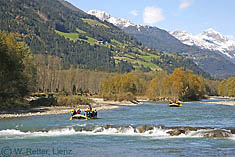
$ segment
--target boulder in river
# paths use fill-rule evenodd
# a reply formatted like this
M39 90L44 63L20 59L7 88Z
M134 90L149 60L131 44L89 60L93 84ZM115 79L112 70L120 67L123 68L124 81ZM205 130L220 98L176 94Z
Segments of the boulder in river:
M106 126L105 124L105 129L107 129L111 128L111 125L107 124Z
M185 130L181 129L176 129L172 131L170 131L166 132L172 136L178 136L182 133L185 134Z
M151 125L147 127L146 130L146 131L153 130L155 128L153 127L155 126Z
M213 130L211 131L206 131L203 135L203 137L212 138L221 138L230 137L231 135L231 133L227 131L223 130Z
M186 131L196 131L200 128L196 128L187 126L188 127L184 127L182 128Z
M235 129L230 129L231 133L234 134L235 134Z
M138 132L141 133L145 132L147 127L146 125L141 125L143 126L138 127Z

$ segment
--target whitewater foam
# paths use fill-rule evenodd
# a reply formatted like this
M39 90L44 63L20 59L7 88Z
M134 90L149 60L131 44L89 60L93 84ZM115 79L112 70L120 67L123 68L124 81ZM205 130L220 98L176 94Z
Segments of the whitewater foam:
M77 134L90 135L102 135L133 136L141 136L157 138L203 138L207 134L210 132L217 130L215 129L199 129L195 131L186 130L184 133L181 133L177 136L172 136L171 137L170 132L175 131L175 129L169 128L164 128L157 126L146 127L143 131L140 127L126 126L99 126L85 127L81 127L75 126L77 127L70 127L51 129L47 131L27 131L25 132L20 130L12 129L1 130L0 133L0 139L3 138L25 138L30 137L47 136L51 137L56 136L68 136ZM231 134L228 138L234 140L235 140L235 135ZM227 132L229 131L227 130L223 130Z
M143 132L140 132L138 129L131 126L125 127L113 127L107 128L100 126L101 127L96 127L95 129L91 131L87 131L85 130L81 131L81 134L92 135L110 135L127 136L143 136L147 137L162 138L169 138L173 137L171 136L166 132L171 131L167 129L162 129L158 127L155 127L151 130L147 130Z
M64 128L60 129L54 129L47 131L37 131L33 132L29 131L25 132L18 130L14 129L10 129L2 130L0 132L0 138L1 136L6 137L10 137L12 136L16 138L18 137L21 138L27 137L40 136L61 136L72 135L78 133L72 128Z

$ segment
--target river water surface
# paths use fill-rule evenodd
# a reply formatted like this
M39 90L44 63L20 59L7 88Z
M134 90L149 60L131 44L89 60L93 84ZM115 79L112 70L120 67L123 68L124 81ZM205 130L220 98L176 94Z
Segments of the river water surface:
M70 114L50 115L36 116L20 118L0 120L0 156L54 156L108 156L112 157L133 156L137 157L148 156L235 156L235 138L234 134L227 138L207 138L203 137L203 131L198 130L189 132L178 136L171 136L166 132L170 131L169 127L185 126L196 127L203 127L211 130L231 128L235 128L235 106L228 106L210 103L206 101L220 101L218 100L205 100L198 102L184 103L182 108L171 108L166 104L154 104L146 102L142 105L138 106L124 106L118 109L107 111L98 112L99 119L95 120L79 120L69 121ZM137 131L142 125L151 126L152 130L146 130L143 132Z

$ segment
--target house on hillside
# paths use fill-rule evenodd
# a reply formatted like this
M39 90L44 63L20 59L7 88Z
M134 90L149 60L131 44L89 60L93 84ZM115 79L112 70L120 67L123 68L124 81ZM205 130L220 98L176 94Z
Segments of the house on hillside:
M102 41L98 41L98 40L94 43L96 44L103 45L105 43Z

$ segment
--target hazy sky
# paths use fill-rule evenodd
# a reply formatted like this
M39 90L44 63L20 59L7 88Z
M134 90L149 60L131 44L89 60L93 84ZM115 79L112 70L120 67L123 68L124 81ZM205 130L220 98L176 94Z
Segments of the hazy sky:
M226 35L230 35L235 37L235 0L112 0L66 0L82 10L86 11L94 9L99 10L105 11L115 17L120 17L129 19L132 22L136 24L140 24L156 26L162 29L170 31L175 30L183 30L189 32L193 34L198 34L207 29L212 28L219 32Z

